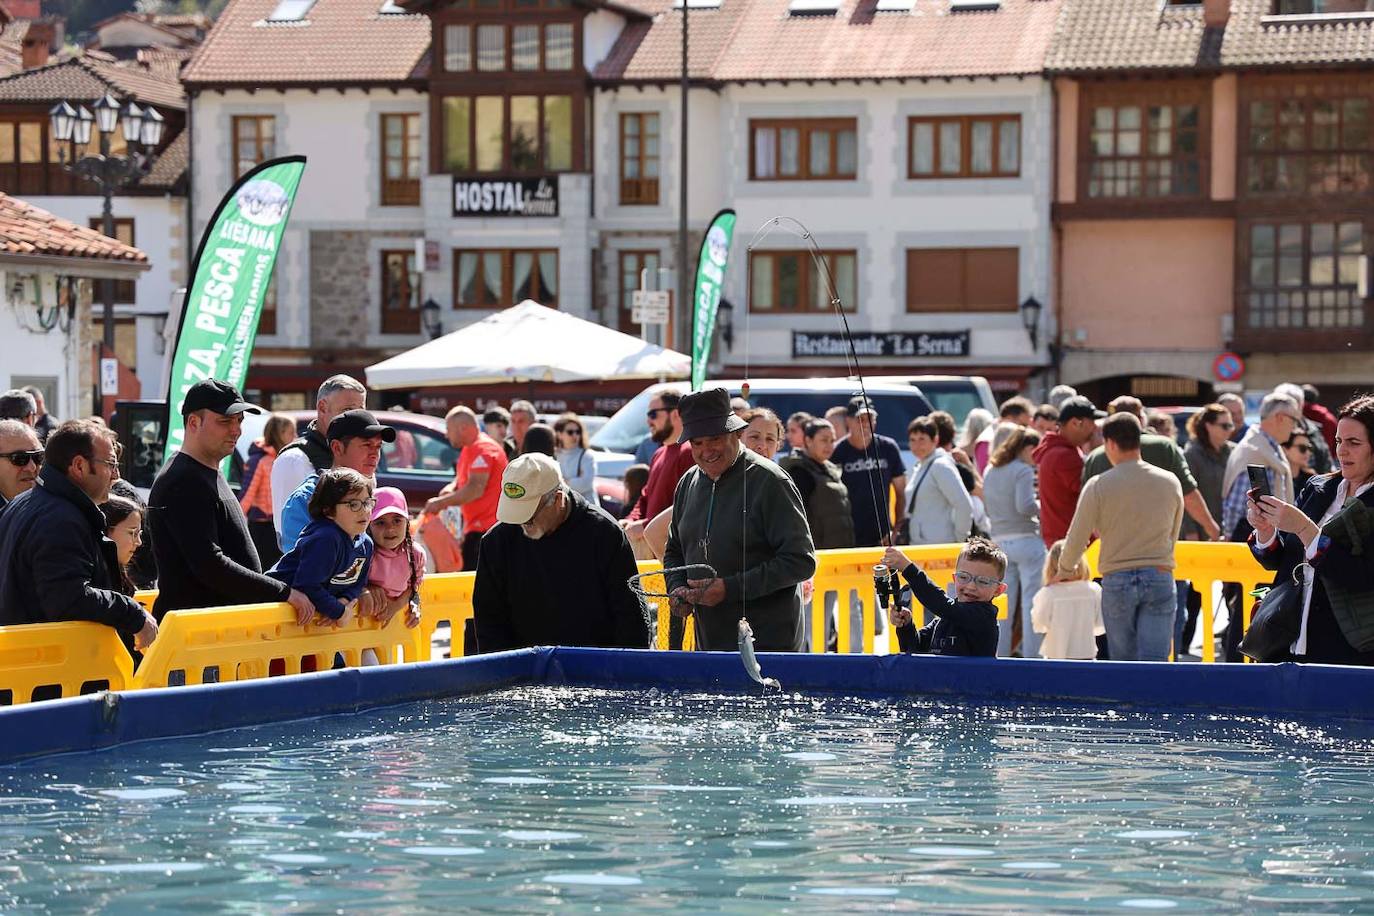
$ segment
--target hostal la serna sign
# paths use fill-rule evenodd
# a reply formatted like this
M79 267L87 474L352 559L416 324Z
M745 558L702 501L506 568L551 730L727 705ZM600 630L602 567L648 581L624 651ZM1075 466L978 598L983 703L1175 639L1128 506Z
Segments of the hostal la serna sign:
M556 217L558 213L558 185L555 178L511 178L467 179L455 177L453 181L453 216L461 217Z

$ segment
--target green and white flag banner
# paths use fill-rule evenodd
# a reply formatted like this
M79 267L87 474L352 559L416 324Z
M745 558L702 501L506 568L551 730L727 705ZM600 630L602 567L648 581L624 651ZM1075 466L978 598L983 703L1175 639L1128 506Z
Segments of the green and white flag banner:
M169 376L167 433L164 462L180 450L185 435L181 408L188 390L196 383L213 377L241 389L247 374L262 307L283 234L306 163L305 156L288 156L264 162L241 177L220 202L200 242L182 310Z
M704 384L736 218L736 212L731 209L722 209L713 219L704 238L698 261L698 270L694 289L691 382L692 391L697 391Z

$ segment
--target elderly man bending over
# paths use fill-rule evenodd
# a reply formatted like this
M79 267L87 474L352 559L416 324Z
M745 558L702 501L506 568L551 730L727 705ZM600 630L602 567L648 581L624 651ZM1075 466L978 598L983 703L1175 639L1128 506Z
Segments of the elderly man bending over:
M741 446L740 431L747 425L732 413L730 399L725 389L711 389L684 396L679 405L684 439L689 440L695 466L684 474L675 492L673 517L664 559L665 568L704 564L716 570L716 578L689 578L681 572L665 575L675 614L685 616L695 608L697 648L727 652L738 647L738 621L747 615L760 650L799 651L803 648L803 620L798 585L813 576L816 568L815 552L800 494L786 471Z
M495 525L482 536L473 597L477 650L486 653L540 645L649 648L651 633L646 607L627 585L638 569L625 534L607 512L591 504L563 482L557 461L538 452L516 457L503 471Z

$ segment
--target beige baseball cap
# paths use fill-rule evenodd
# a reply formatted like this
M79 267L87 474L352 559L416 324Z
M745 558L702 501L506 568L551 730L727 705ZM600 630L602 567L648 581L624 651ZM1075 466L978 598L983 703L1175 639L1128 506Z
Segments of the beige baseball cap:
M508 464L503 474L501 492L496 512L497 520L502 523L524 525L533 517L542 498L560 485L562 477L559 466L554 459L541 453L529 453L517 457Z

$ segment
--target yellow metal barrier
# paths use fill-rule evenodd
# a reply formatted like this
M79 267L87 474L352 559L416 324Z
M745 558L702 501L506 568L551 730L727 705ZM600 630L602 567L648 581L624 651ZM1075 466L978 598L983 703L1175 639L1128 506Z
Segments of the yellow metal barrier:
M406 630L402 613L382 629L373 621L355 620L341 629L324 626L299 627L288 604L257 605L172 612L164 619L159 636L134 676L128 654L113 629L92 623L66 623L0 627L0 698L7 690L13 703L30 701L36 688L67 697L105 681L112 690L164 685L173 680L199 684L207 679L229 681L329 667L336 651L351 665L358 665L363 649L374 649L381 663L430 660L435 629L444 620L452 627L451 657L462 656L464 624L472 618L473 573L428 575L422 587L423 617L419 628ZM820 551L809 620L811 652L825 651L825 593L838 594L838 644L849 645L849 591L857 591L863 610L863 651L873 653L876 605L871 572L882 556L881 548ZM1209 637L1213 629L1213 584L1237 582L1245 592L1273 580L1242 544L1179 542L1175 578L1191 580L1204 597L1200 624ZM951 581L960 545L906 547L902 550L941 586ZM667 649L669 616L666 599L650 601L658 621L657 648ZM1215 661L1214 640L1203 638L1203 662ZM140 592L137 599L150 608L156 592ZM684 642L686 650L694 646L694 629L688 625ZM641 573L662 568L656 562L639 562ZM1089 565L1097 573L1097 547L1088 552ZM1243 601L1243 622L1248 627L1251 601ZM897 651L895 635L889 630L887 652ZM999 620L1007 617L1006 598L999 599ZM661 579L649 578L646 587L661 590Z
M426 650L423 660L431 660L433 635L439 623L447 621L450 625L450 650L448 655L439 654L440 658L458 658L464 656L464 635L466 622L473 618L472 600L475 572L459 572L426 575L421 585L421 623L419 627Z
M84 621L0 627L0 705L32 702L36 690L42 693L41 700L80 695L83 688L96 689L105 686L113 690L127 689L133 680L132 659L114 629L104 625Z
M140 664L131 686L136 689L182 683L229 682L311 670L329 670L335 654L340 652L349 666L359 666L363 650L372 649L380 663L428 660L428 645L422 643L422 630L405 628L405 614L397 614L383 629L373 620L354 619L340 627L311 624L298 626L294 609L283 603L175 611L164 616L158 637Z

